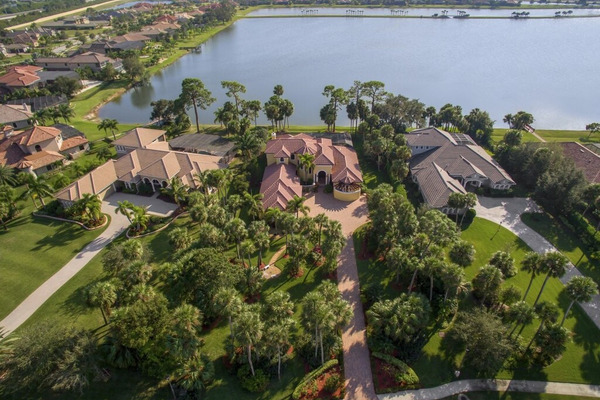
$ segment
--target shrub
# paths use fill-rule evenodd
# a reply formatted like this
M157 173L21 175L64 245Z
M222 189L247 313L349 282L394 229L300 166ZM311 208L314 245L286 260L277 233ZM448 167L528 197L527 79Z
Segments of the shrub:
M255 375L253 376L249 367L249 365L243 365L238 371L237 375L240 380L241 386L248 391L252 393L261 393L265 391L269 383L269 377L263 370L259 369L255 369Z
M338 373L334 373L328 377L325 382L324 387L324 388L327 392L332 393L336 392L340 387L342 383L342 379L340 374Z
M412 368L402 361L389 355L376 352L373 352L372 355L377 358L385 362L395 369L388 371L393 373L394 377L397 383L401 384L404 388L411 388L416 387L419 383L419 379L417 375Z
M328 370L338 365L339 363L338 359L334 359L324 363L322 366L308 373L298 385L294 390L292 394L292 399L297 400L301 397L307 387L315 382L316 378Z
M333 186L331 183L329 184L324 187L324 193L333 193Z

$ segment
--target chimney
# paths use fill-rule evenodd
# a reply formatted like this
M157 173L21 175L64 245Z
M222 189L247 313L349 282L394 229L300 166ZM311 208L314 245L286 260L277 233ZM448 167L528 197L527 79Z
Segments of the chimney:
M271 139L275 139L277 138L277 134L276 132L272 132L271 135Z
M23 111L29 111L28 107L26 103L22 103Z

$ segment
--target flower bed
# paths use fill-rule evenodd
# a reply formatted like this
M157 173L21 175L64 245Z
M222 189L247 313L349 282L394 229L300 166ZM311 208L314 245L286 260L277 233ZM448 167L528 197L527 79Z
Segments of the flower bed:
M400 360L385 354L374 352L372 354L372 362L374 374L374 383L376 393L389 393L396 392L401 390L414 389L419 387L419 379L415 372L406 364Z
M294 390L292 394L292 399L296 400L329 399L340 399L344 397L343 384L343 375L339 366L339 362L336 358L327 362L320 367L307 374ZM336 375L340 377L339 382L337 378L330 378ZM338 381L337 387L334 381Z

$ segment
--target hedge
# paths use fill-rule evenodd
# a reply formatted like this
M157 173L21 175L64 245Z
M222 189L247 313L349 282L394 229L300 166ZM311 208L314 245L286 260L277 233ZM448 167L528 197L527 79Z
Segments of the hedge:
M292 394L292 398L295 400L299 400L306 386L310 384L319 376L328 370L338 365L339 361L337 359L333 359L326 362L320 367L308 373L296 387Z
M373 352L372 356L381 360L399 369L401 376L396 378L399 384L404 383L406 388L412 388L416 387L419 383L419 379L417 375L412 368L402 361L396 358L389 355L377 352Z

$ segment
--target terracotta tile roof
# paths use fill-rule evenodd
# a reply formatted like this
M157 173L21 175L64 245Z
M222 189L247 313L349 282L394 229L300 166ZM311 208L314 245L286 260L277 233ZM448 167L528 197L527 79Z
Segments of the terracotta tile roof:
M332 182L336 183L340 182L348 184L363 182L362 173L359 164L358 157L354 149L343 146L333 146L333 151L335 163L332 169Z
M114 145L118 145L133 148L143 148L157 139L164 135L167 131L162 130L142 128L136 128L126 133L124 136L123 136L113 142Z
M8 140L3 140L0 144L0 165L7 165L15 168L18 163L23 160L27 153L23 152L21 148L16 144L12 141Z
M62 63L73 64L79 63L84 64L91 64L109 62L116 61L111 58L99 53L93 52L88 52L80 54L70 57L51 57L39 58L35 60L38 65L46 63L51 64Z
M296 175L296 171L294 166L289 164L273 164L266 167L261 185L260 191L263 195L263 208L266 209L270 207L277 207L283 210L287 207L288 202L295 196L302 196L302 189L299 178Z
M295 136L285 135L281 135L276 139L268 141L265 153L270 154L277 158L283 157L288 159L292 153L297 154L302 154L309 153L315 155L315 165L333 165L335 162L333 153L331 140L326 138L314 138L305 134L300 134Z
M26 87L40 80L40 77L36 74L43 69L41 67L33 66L15 66L8 69L8 72L0 77L0 84L3 84L9 87Z
M31 167L35 170L42 167L64 159L65 157L59 153L52 151L40 151L26 156L14 166L20 169L25 169Z
M140 32L131 32L124 35L114 37L110 39L110 43L136 42L141 42L150 41L153 39L149 37Z
M62 133L59 129L51 127L39 126L35 126L32 128L24 131L17 136L15 136L15 140L19 145L29 146L47 141L55 138Z
M573 161L577 167L583 171L586 179L590 183L600 183L600 156L577 142L565 142L560 144L564 155Z
M81 136L75 136L69 138L62 141L62 144L60 148L60 151L65 151L72 148L77 147L81 145L85 145L88 141L85 137Z

